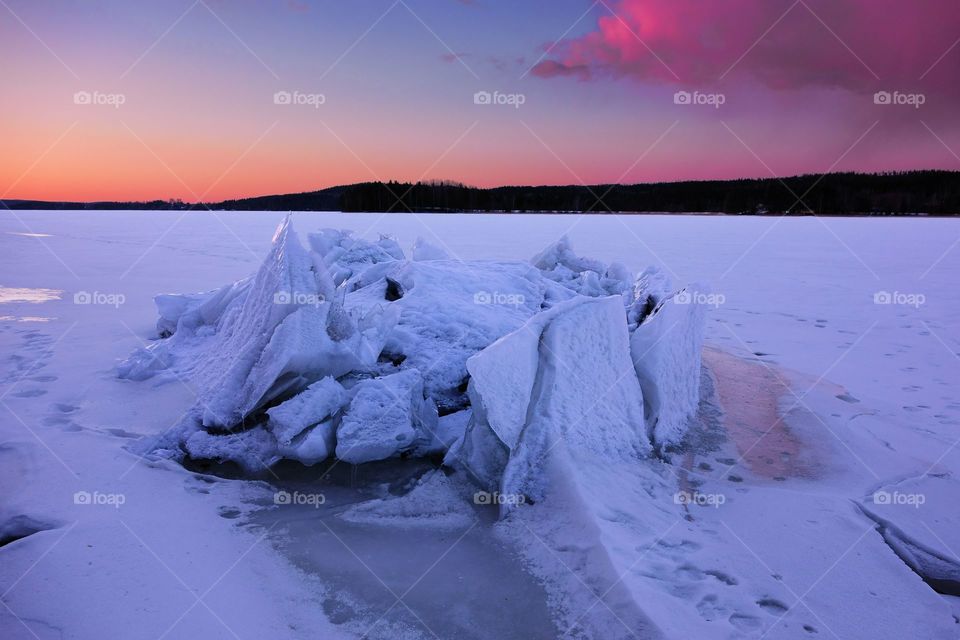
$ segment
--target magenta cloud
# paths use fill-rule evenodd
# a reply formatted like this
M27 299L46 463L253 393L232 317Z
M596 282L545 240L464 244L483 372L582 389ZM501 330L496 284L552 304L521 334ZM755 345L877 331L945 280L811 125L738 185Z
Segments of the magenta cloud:
M540 77L570 76L585 80L601 76L630 77L645 81L685 85L708 85L750 77L778 90L812 86L837 87L854 91L873 91L879 86L909 86L934 83L949 89L960 70L960 46L950 49L960 36L960 6L953 0L651 0L619 0L595 5L599 15L595 28L584 35L556 43L532 72Z

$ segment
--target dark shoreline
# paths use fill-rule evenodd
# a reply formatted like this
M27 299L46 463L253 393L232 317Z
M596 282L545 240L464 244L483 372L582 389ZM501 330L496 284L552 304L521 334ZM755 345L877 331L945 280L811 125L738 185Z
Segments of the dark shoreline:
M83 202L0 199L0 209L102 210L330 211L353 212L478 213L519 213L552 214L565 213L642 215L648 213L694 215L801 215L848 216L950 216L960 214L960 171L923 170L869 174L851 173L816 174L779 178L670 182L661 183L546 186L509 186L478 188L447 181L410 182L371 182L337 186L310 192L262 196L213 202L188 203L178 200L155 200L147 202Z

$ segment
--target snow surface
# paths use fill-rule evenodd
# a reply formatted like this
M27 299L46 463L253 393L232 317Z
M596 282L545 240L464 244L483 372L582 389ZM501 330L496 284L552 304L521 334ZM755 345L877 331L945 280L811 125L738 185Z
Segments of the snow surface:
M532 500L510 505L511 493L471 500L465 473L429 474L414 482L392 480L415 461L391 460L375 480L370 464L329 471L359 492L340 503L323 466L299 489L327 494L327 505L277 504L279 481L224 480L165 460L145 460L134 453L166 434L198 451L225 439L250 452L275 439L266 412L251 410L258 427L229 434L205 429L192 408L213 378L195 375L208 352L217 372L247 371L235 354L212 351L224 316L237 322L281 216L260 213L96 212L7 212L0 218L2 282L0 336L3 345L0 502L0 635L5 638L104 638L390 637L453 637L954 638L960 609L950 592L957 561L956 512L960 407L955 391L960 324L955 221L677 217L295 215L298 230L353 227L357 239L377 230L397 240L368 240L347 260L350 242L329 264L305 249L314 275L336 263L349 291L377 298L384 308L409 304L408 322L420 343L469 371L476 352L458 352L418 333L441 298L416 300L417 271L398 265L397 249L429 236L468 277L460 260L518 264L568 234L579 255L614 260L641 274L621 304L629 336L672 291L658 282L707 282L724 298L708 311L698 414L679 447L663 457L570 446L566 438L541 455L541 473L512 485ZM446 386L456 368L449 369L437 435L444 449L455 431L477 422L520 427L516 448L526 453L526 415L507 405L461 410L467 398L484 393L479 367L466 393ZM553 266L537 304L562 320L564 300L599 294L575 308L610 305L603 274L570 277ZM385 346L368 373L341 380L348 395L361 382L417 368ZM386 304L386 272L413 273L413 288ZM879 291L923 293L924 304L875 304ZM323 326L344 337L357 319L345 299L341 315ZM129 380L118 380L113 365L150 341L149 355L131 361ZM404 313L370 319L367 345L387 326L402 327ZM267 388L266 409L297 396L274 380ZM511 339L541 311L537 307L502 324ZM118 304L73 302L82 292L124 295ZM537 343L528 373L509 371L519 381L543 379ZM208 291L214 293L162 298L159 323L151 299L161 291ZM546 407L563 415L574 400L554 397ZM523 458L499 443L504 465ZM201 425L183 443L183 420ZM610 328L592 313L577 320ZM257 388L237 406L257 402ZM877 502L878 492L905 497ZM517 555L531 580L514 569Z

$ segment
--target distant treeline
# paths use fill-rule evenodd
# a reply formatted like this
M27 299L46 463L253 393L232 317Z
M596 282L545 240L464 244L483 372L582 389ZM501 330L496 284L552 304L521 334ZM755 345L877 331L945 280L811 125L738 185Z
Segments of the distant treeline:
M18 201L0 201L10 209L180 209L381 212L639 212L824 215L837 214L892 215L918 214L953 215L960 213L960 172L940 171L913 171L872 174L846 173L817 174L783 178L698 181L625 185L564 186L513 186L482 189L445 181L408 183L392 182L369 182L303 193L265 196L212 203L187 204L177 200L136 203L105 202L85 203Z

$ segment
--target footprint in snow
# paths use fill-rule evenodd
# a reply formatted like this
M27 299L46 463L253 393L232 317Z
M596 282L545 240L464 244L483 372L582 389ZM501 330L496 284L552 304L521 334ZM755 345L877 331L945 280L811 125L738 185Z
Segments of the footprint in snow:
M13 396L19 398L29 398L38 397L46 394L48 391L41 389L31 389L14 393Z

